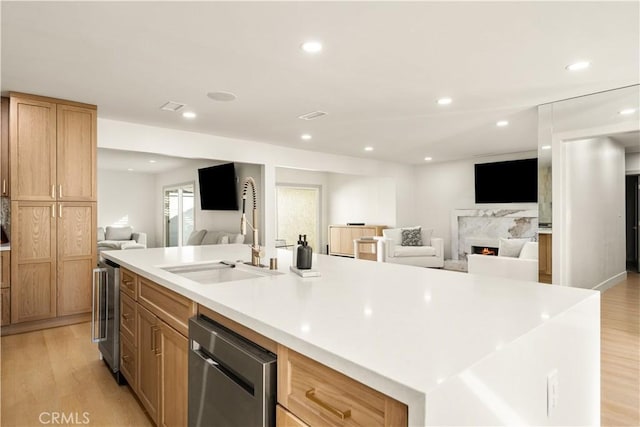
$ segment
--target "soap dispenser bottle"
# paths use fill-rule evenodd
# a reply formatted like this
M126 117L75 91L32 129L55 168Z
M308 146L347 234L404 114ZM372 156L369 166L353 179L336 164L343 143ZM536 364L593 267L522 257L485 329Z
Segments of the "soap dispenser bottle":
M296 265L298 269L311 269L312 265L312 247L308 245L308 243L306 239L306 235L303 235L302 245L297 248L298 255L297 253L297 263Z
M302 235L299 235L298 240L296 244L293 248L292 255L292 264L290 265L297 267L297 263L298 249L302 244Z

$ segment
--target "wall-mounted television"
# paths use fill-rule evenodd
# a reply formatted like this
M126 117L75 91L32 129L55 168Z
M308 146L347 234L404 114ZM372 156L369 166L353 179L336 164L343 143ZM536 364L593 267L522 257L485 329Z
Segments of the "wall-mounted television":
M234 163L229 163L198 169L201 210L238 210L238 203L237 180Z
M536 158L517 160L475 164L475 203L514 203L537 202L538 190L538 170Z

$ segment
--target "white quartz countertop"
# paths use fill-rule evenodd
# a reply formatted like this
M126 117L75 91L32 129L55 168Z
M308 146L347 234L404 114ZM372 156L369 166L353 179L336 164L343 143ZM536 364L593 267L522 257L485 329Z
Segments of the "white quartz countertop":
M314 267L322 277L302 278L289 271L291 251L278 250L279 271L286 274L231 282L203 285L165 271L157 267L207 261L249 259L249 248L245 245L211 245L139 250L104 251L103 256L258 332L409 405L410 425L424 423L424 401L427 394L441 383L575 305L597 295L595 291L539 284L432 269L314 254Z

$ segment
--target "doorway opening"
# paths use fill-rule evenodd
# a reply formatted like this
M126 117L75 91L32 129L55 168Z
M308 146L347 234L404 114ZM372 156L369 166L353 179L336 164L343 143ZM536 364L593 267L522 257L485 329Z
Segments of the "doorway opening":
M625 223L626 235L626 266L628 271L640 272L640 182L639 175L627 175L625 183L625 199L626 219Z
M195 229L194 190L194 182L188 183L163 187L164 242L164 247L170 247L185 245L191 233Z
M307 186L291 184L278 184L276 187L276 235L278 241L283 242L287 245L292 245L296 243L299 235L306 235L308 244L312 247L314 252L318 253L322 253L320 246L320 199L321 195L319 186Z

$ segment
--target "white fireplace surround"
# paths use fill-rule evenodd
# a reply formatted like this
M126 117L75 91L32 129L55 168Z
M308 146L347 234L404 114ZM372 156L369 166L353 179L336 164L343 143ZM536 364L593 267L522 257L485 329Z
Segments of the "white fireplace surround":
M499 247L499 238L529 238L533 240L537 240L538 218L538 209L457 209L452 211L451 224L451 254L453 260L466 260L466 255L471 253L471 246L482 246Z

